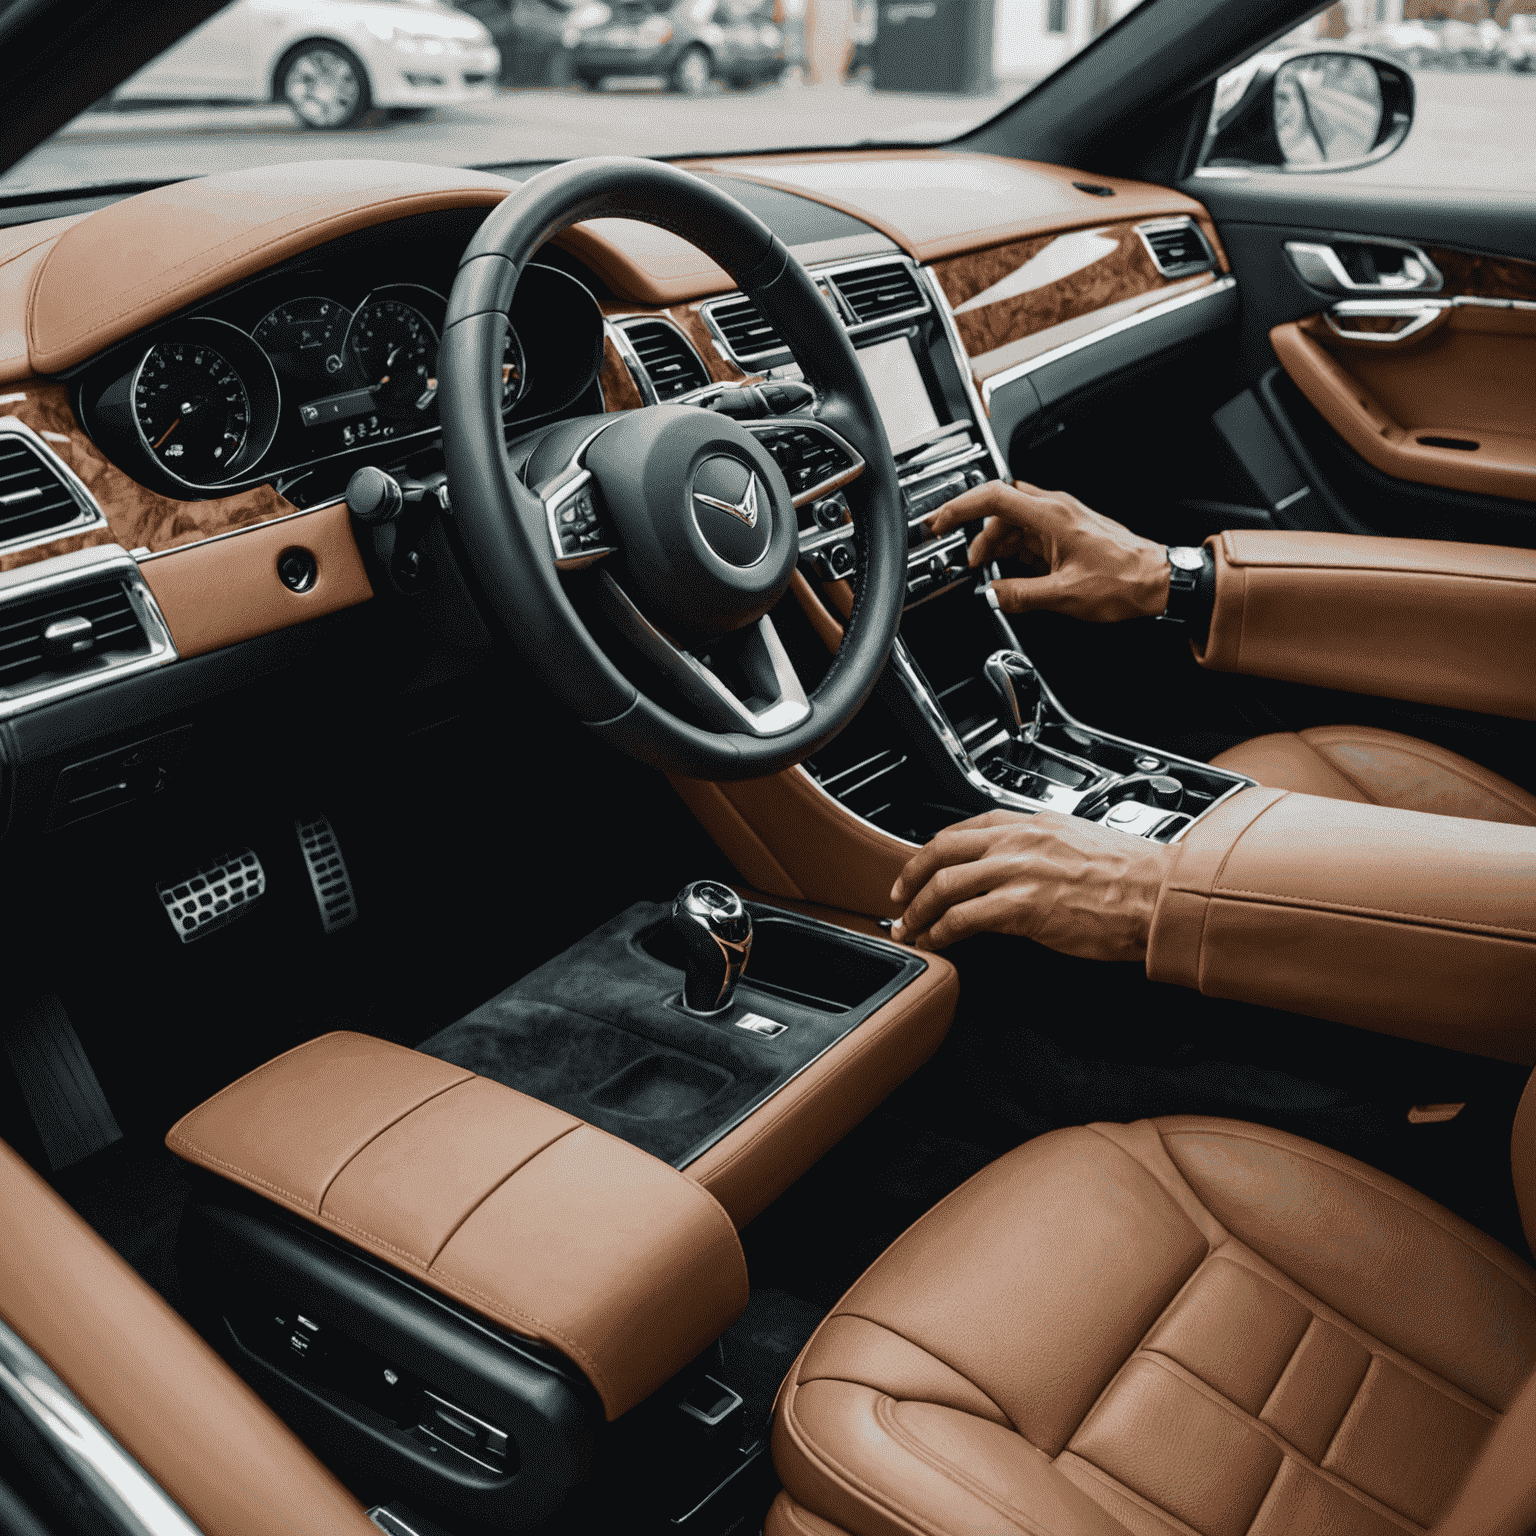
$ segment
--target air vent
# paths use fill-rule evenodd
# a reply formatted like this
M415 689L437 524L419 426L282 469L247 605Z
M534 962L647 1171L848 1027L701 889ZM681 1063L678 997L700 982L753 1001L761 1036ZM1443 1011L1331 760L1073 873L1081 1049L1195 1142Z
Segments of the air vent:
M1182 219L1177 221L1140 225L1137 230L1159 272L1166 278L1177 278L1208 270L1214 266L1214 256L1200 228L1192 220Z
M771 324L764 318L755 302L748 298L741 298L710 307L709 316L737 360L745 362L785 352L787 348Z
M126 659L149 654L151 647L121 579L105 578L47 592L0 606L0 696L62 680L107 656Z
M853 315L855 324L862 325L921 311L927 306L909 269L899 262L885 265L862 268L835 274L833 280Z
M90 514L77 501L59 473L27 437L11 431L0 432L0 546L25 541L90 520Z
M670 325L658 320L625 326L624 332L660 401L666 401L709 384L709 378L702 362L682 334Z

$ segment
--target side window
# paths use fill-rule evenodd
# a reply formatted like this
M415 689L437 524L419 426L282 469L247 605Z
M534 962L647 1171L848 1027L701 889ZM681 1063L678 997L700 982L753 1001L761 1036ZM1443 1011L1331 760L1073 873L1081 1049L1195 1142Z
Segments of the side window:
M1536 181L1536 0L1339 0L1218 81L1200 176L1247 174L1242 141L1256 130L1252 118L1257 83L1279 70L1266 115L1291 170L1330 171L1330 162L1345 162L1335 174L1364 184L1524 192ZM1412 126L1398 145L1368 164L1348 165L1370 155L1362 137L1381 110L1411 110ZM1389 61L1406 71L1412 82L1412 102L1382 101L1371 60ZM1287 55L1332 53L1285 67Z

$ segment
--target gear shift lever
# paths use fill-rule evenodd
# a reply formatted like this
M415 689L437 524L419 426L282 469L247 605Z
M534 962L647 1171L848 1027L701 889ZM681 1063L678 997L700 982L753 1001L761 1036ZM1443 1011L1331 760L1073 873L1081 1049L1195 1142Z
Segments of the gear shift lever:
M1021 651L1000 648L989 656L984 665L985 676L998 695L1003 707L1003 722L1015 736L1027 744L1034 742L1040 727L1044 701L1039 675L1032 663Z
M752 921L738 896L725 885L712 881L698 881L685 886L674 900L671 915L672 927L682 940L687 955L683 1004L688 1011L705 1017L729 1010L735 990L748 961L752 940Z

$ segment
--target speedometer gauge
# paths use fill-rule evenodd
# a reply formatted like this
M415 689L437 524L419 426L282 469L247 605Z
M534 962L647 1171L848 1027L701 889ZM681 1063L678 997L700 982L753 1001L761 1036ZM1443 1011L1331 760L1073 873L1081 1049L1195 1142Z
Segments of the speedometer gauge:
M527 387L527 371L523 350L516 332L509 326L503 353L502 376L502 406L504 411L508 410L521 398Z
M251 420L251 404L244 382L223 354L204 344L193 342L168 342L154 346L141 363L133 384L132 407L136 425L150 454L178 477L196 483L217 483L247 443Z
M398 417L430 412L436 397L437 333L419 309L398 299L376 299L365 304L355 315L346 342L353 366L373 395L375 407L380 413Z
M320 296L306 296L275 307L252 331L253 338L267 353L279 372L294 378L321 379L340 371L342 365L342 347L351 313L343 304Z

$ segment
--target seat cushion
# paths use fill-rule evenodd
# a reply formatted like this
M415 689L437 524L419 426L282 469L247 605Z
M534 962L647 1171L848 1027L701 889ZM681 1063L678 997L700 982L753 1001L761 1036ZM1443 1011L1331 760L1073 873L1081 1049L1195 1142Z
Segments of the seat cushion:
M1383 805L1440 815L1523 825L1536 825L1536 798L1506 779L1453 752L1409 736L1368 727L1338 726L1269 734L1250 739L1212 759L1213 765L1250 776L1265 787L1291 790L1322 797Z
M992 1164L915 1224L855 1285L815 1334L780 1390L773 1454L786 1491L770 1518L769 1536L1048 1532L1053 1536L1299 1536L1325 1532L1378 1536L1423 1529L1440 1517L1536 1363L1536 1274L1512 1253L1424 1197L1362 1164L1281 1132L1233 1121L1184 1118L1068 1129L1037 1138Z

